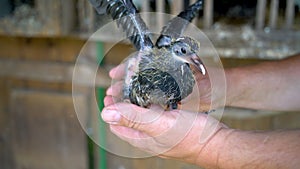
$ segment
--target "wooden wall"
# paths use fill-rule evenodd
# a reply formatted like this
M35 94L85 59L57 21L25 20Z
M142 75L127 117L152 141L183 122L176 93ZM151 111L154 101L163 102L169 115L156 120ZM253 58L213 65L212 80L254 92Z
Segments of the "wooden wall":
M9 37L1 36L0 39L0 89L0 155L0 160L1 168L7 169L12 168L20 169L27 168L34 169L75 168L80 169L87 168L88 164L87 151L87 143L86 136L81 127L74 111L72 95L71 91L72 89L71 81L57 81L53 79L53 75L62 74L66 71L64 68L73 65L77 55L83 43L75 39L65 39ZM86 97L86 93L74 96L82 100L83 107L87 110Z
M68 73L74 66L75 61L80 50L84 44L84 40L69 37L53 38L30 38L6 36L0 36L0 153L0 160L1 168L14 168L18 169L25 168L35 169L42 168L48 169L61 168L72 168L85 169L90 167L89 161L92 157L88 155L86 134L83 131L74 112L72 96L72 74ZM227 108L222 120L231 127L247 130L264 130L290 128L300 128L300 116L298 112L272 112ZM164 168L180 169L191 168L200 168L195 166L186 164L176 161L160 159L155 157L143 159L134 159L121 157L107 152L107 168L112 169L141 169ZM132 51L131 46L118 44L108 55L105 59L105 63L114 65L122 61L124 55ZM227 59L222 60L226 67L241 65L254 64L261 61L257 59ZM89 111L90 107L89 97L91 97L91 91L87 90L83 87L82 92L75 96L81 101L83 110ZM94 145L95 153L94 157L95 168L99 168L100 158L98 152L98 147ZM110 48L112 44L106 43L104 48ZM110 82L106 75L103 75L104 80Z

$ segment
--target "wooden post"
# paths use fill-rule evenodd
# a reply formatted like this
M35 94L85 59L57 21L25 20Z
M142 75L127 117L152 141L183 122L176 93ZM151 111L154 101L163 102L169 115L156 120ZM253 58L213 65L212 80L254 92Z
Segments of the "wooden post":
M62 34L66 35L67 34L71 32L74 27L76 19L76 15L75 13L76 9L75 0L62 0L61 3L60 15L61 21L61 30Z
M78 17L80 29L81 31L89 33L93 33L95 29L95 11L91 4L90 5L89 1L83 0L78 0L77 4L78 12Z

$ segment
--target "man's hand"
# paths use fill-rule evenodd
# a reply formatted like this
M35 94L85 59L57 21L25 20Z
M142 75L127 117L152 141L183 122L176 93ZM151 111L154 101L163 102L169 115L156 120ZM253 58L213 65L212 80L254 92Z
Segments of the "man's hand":
M186 110L182 110L165 111L158 107L153 106L149 109L145 109L132 104L124 103L118 103L122 89L121 81L124 76L124 64L110 71L110 76L118 81L107 90L107 96L104 101L106 106L102 113L102 118L109 124L113 133L133 145L141 149L162 157L176 159L191 163L207 168L245 168L249 167L264 168L296 168L300 165L298 158L300 150L299 147L300 130L286 131L260 132L248 132L229 129L218 121L203 113L193 113ZM294 57L277 62L268 62L246 68L240 68L230 69L226 71L227 88L227 105L243 107L262 108L266 109L275 108L279 110L299 110L299 99L298 95L299 83L299 55ZM200 92L200 105L210 105L211 92L211 86L207 77L201 77L197 79ZM182 105L193 104L193 96L182 101Z
M203 113L196 114L196 113L178 110L169 111L165 111L158 107L154 107L150 109L142 108L132 104L124 103L120 103L114 104L113 100L111 96L107 96L105 99L105 108L102 113L102 117L104 121L110 124L111 131L117 136L138 148L145 151L164 158L170 158L204 166L216 165L216 161L214 161L218 155L219 149L217 145L221 146L215 139L219 133L227 127L221 124L216 120Z
M221 135L222 131L226 130L226 126L220 123L213 118L205 114L192 112L184 110L179 110L165 111L159 106L152 106L149 110L129 103L117 103L120 99L120 94L122 91L122 79L124 76L124 65L120 65L110 71L110 76L116 81L107 91L107 95L104 100L105 108L102 112L102 119L109 124L112 132L119 137L136 147L145 151L161 157L175 159L203 166L216 166L216 161L218 154L218 147L223 143L217 143L219 139L215 139L217 135ZM189 107L189 101L194 99L188 98L182 103L183 107Z

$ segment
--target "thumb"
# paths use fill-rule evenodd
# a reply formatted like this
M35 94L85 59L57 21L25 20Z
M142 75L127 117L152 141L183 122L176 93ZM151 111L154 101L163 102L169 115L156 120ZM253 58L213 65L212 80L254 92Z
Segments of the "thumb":
M142 132L150 136L156 136L161 134L168 130L174 126L176 122L179 112L177 111L165 111L159 107L151 107L150 109L146 109L132 104L124 103L119 103L106 107L102 112L102 119L106 122L110 124L122 126L131 128Z

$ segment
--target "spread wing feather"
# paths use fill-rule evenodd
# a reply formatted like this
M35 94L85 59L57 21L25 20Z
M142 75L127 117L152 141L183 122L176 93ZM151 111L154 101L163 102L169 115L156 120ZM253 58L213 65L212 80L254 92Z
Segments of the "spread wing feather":
M137 50L142 50L146 48L151 48L154 46L149 36L149 32L147 27L145 23L140 16L137 9L133 3L132 0L89 0L90 2L99 14L105 14L109 15L115 20L117 20L117 24L119 28L120 26L126 34L129 40L130 40Z
M185 10L179 13L176 17L169 21L167 25L165 26L161 32L161 34L156 43L156 46L160 48L164 46L167 46L171 45L172 40L174 40L178 39L182 35L185 30L187 25L193 20L199 11L200 10L203 8L203 0L198 0L198 1L191 5Z

